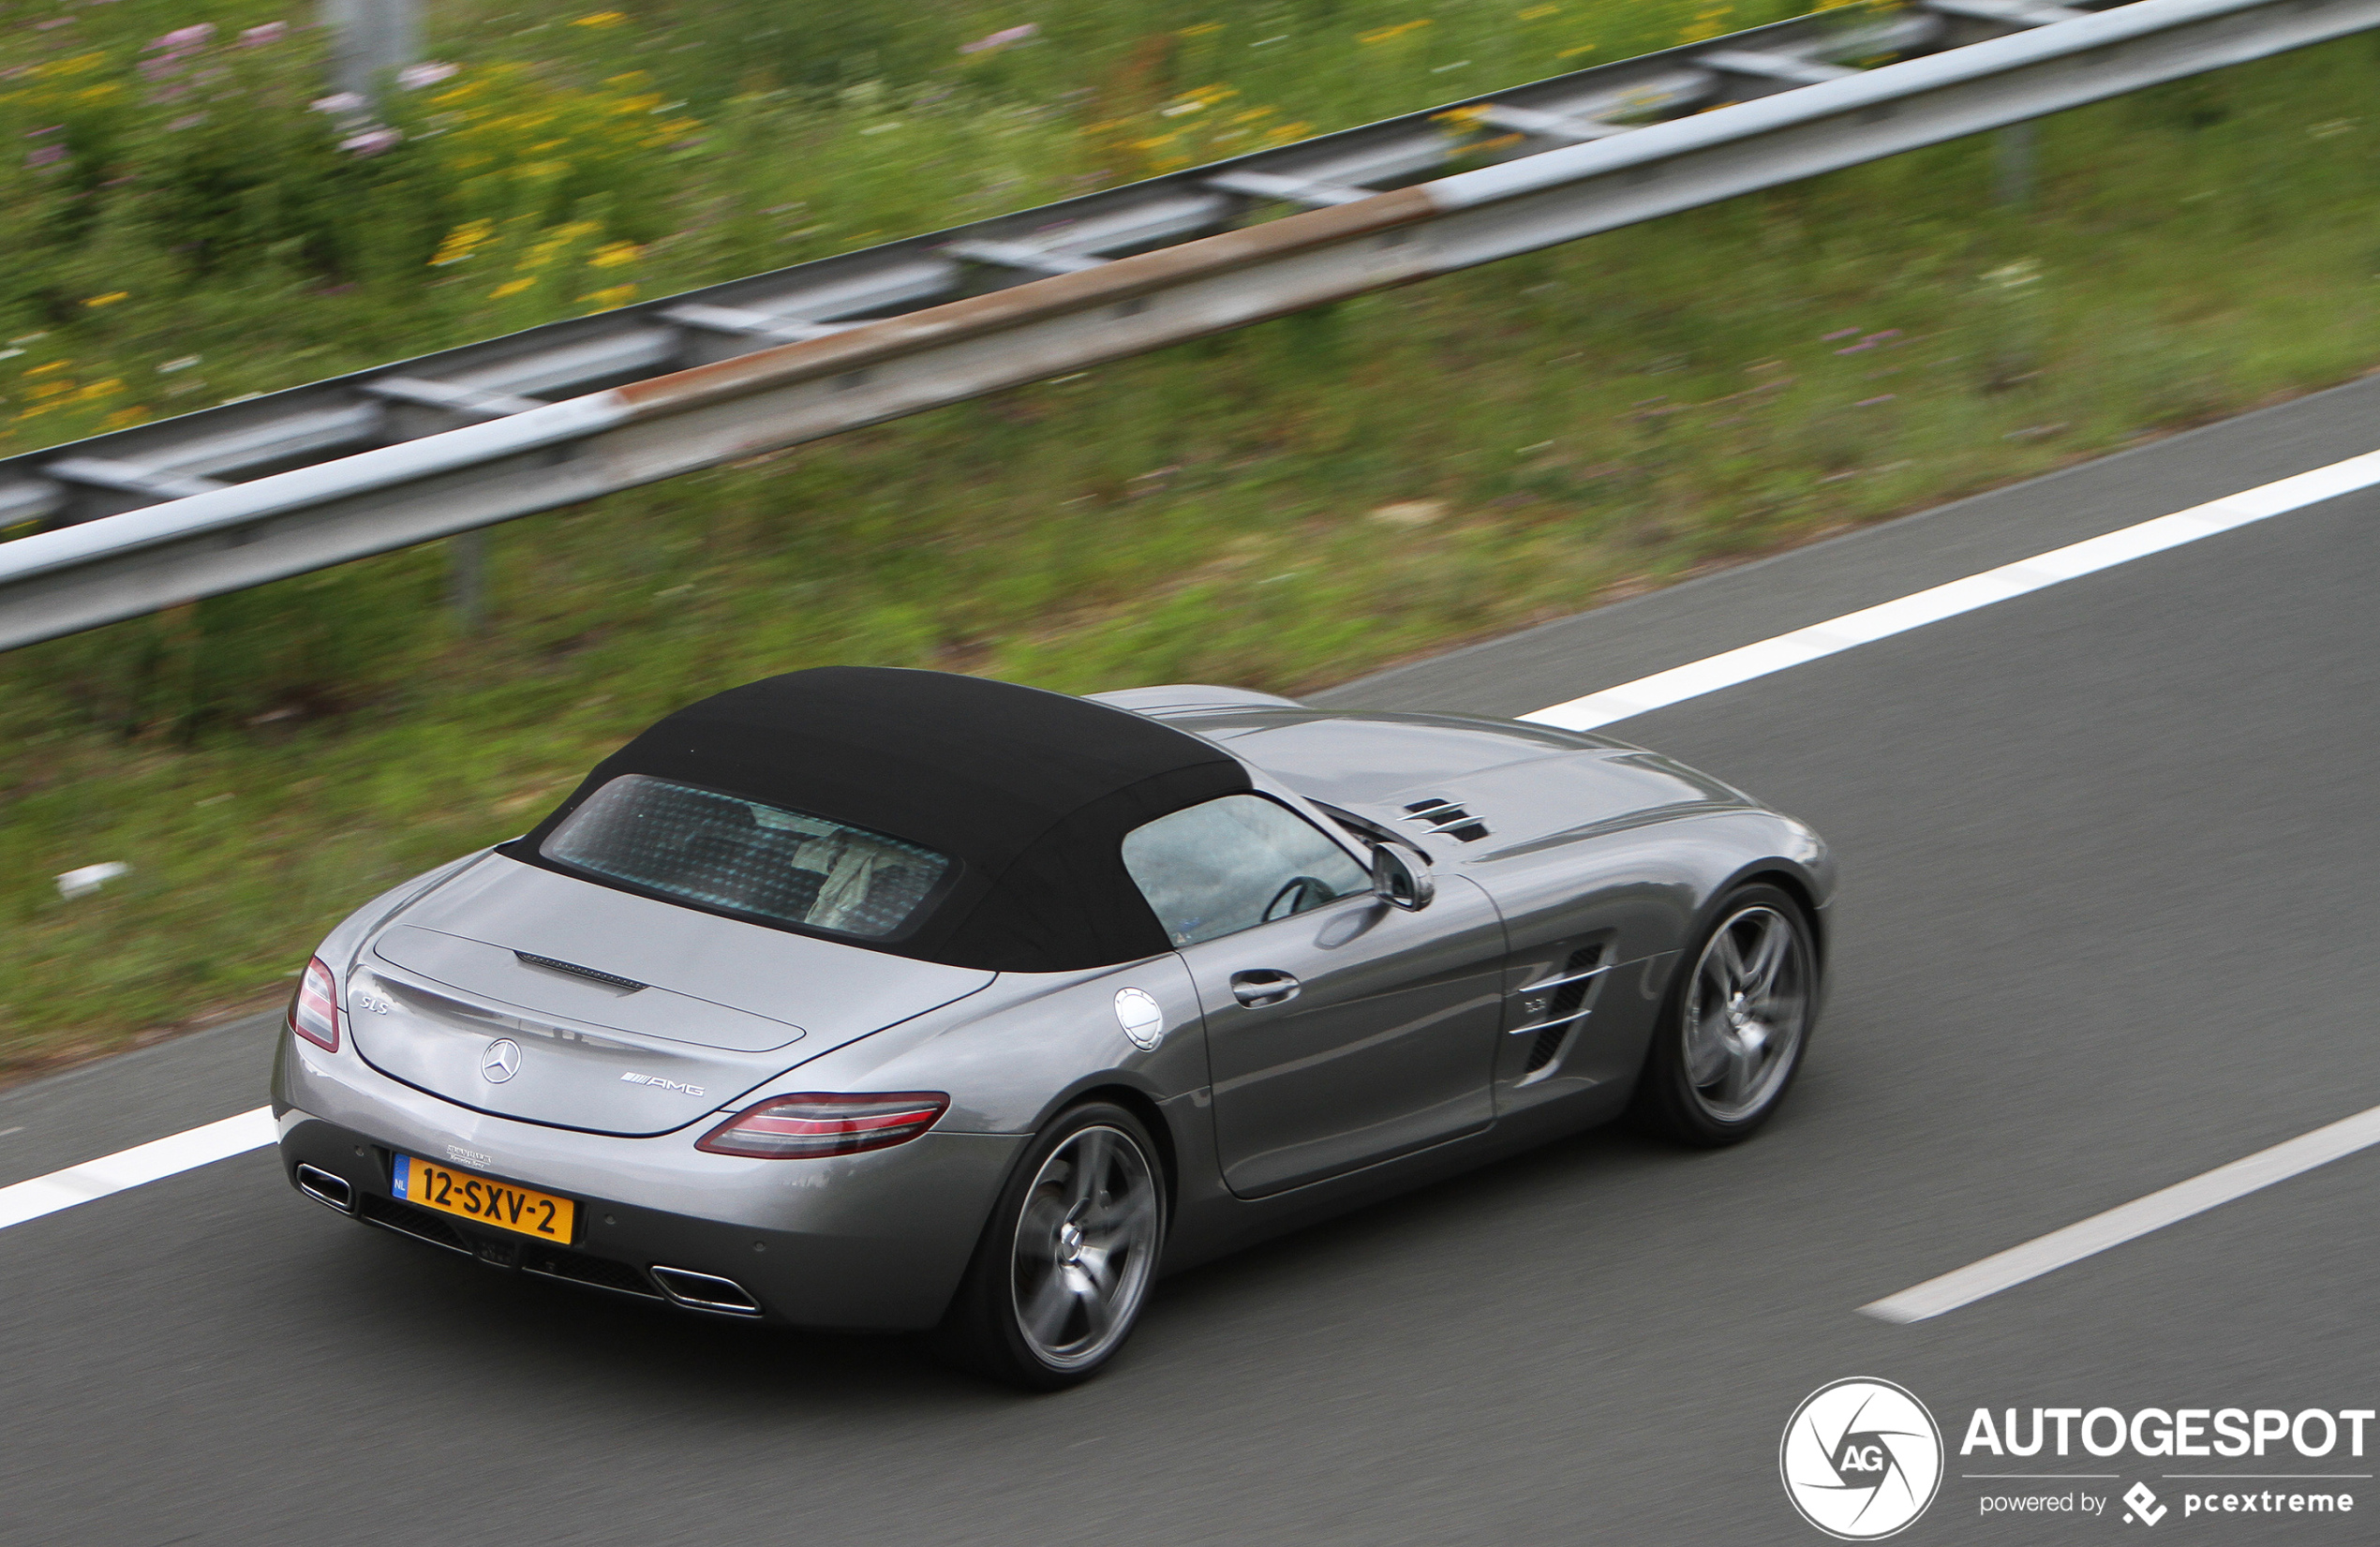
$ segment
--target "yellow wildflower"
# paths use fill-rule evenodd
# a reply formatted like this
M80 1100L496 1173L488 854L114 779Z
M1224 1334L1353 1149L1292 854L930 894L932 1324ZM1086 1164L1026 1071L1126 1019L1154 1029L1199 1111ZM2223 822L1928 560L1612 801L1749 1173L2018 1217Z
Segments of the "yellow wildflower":
M1718 4L1705 7L1681 33L1681 41L1688 43L1703 41L1721 35L1725 30L1725 23L1733 8L1731 4Z
M641 256L642 248L636 245L626 241L616 241L602 245L588 260L590 266L601 268L616 267L632 262Z
M626 15L617 11L602 11L575 19L572 24L589 28L608 28L624 24L628 20Z
M82 305L90 308L99 308L117 303L128 298L128 292L115 291L85 299Z
M52 361L27 369L23 374L28 377L42 375L64 368L69 363L65 361Z
M1433 20L1426 18L1421 18L1395 25L1358 34L1357 39L1361 44L1374 45L1390 41L1417 30L1433 24Z
M1563 59L1568 59L1591 54L1597 52L1597 45L1586 44L1561 51L1557 57Z
M72 383L65 380L57 380L37 383L33 390L33 394L37 398L46 398L68 392L72 389Z
M125 390L124 383L119 379L112 378L82 387L75 394L77 399L86 401L112 395Z
M1185 37L1195 37L1212 35L1223 30L1222 23L1210 22L1196 24L1181 30L1179 36Z
M501 300L522 292L535 286L538 281L533 275L508 280L489 292L489 298Z
M470 256L475 249L494 237L492 221L480 219L468 222L450 232L443 240L437 253L430 261L432 266L440 266L461 260Z
M1544 19L1559 13L1560 7L1555 5L1539 5L1520 11L1516 13L1518 19L1525 22Z
M637 288L634 284L625 284L599 290L578 298L581 304L588 305L599 310L612 309L624 305L634 298Z

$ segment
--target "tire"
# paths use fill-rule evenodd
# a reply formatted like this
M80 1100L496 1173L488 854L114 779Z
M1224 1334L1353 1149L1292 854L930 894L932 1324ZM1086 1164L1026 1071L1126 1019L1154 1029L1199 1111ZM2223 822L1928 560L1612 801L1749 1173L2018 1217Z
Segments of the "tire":
M1117 1105L1093 1101L1073 1107L1056 1117L1031 1143L994 1207L954 1302L936 1336L946 1357L980 1375L1027 1390L1048 1391L1080 1384L1108 1363L1127 1340L1153 1280L1168 1224L1166 1180L1157 1148L1139 1118Z
M1778 1108L1797 1073L1814 1026L1822 990L1819 960L1809 922L1798 901L1778 886L1752 883L1726 894L1683 960L1663 1004L1631 1103L1631 1117L1644 1130L1689 1146L1713 1149L1742 1141L1764 1124Z

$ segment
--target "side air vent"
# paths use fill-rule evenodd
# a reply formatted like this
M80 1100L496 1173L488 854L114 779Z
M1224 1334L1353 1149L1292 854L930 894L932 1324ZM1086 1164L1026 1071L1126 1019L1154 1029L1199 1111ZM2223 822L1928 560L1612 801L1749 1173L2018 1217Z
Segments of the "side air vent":
M1444 797L1432 797L1407 804L1404 809L1408 813L1406 820L1421 824L1426 833L1449 835L1463 842L1475 841L1489 836L1490 829L1456 801Z
M1554 1060L1573 1026L1583 1019L1583 1006L1595 983L1602 954L1601 945L1591 945L1570 953L1561 975L1562 986L1555 991L1525 1064L1525 1074L1532 1074L1546 1067Z
M631 992L641 990L649 985L622 976L579 965L522 951L516 950L513 954L524 963L576 975L623 989Z

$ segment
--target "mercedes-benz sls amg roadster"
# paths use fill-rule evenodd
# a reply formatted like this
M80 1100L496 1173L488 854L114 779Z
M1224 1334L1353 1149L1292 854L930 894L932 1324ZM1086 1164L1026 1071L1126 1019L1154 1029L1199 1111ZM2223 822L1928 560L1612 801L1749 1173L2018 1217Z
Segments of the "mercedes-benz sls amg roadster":
M1029 1389L1080 1381L1123 1346L1157 1276L1324 1215L1626 1113L1688 1145L1742 1140L1776 1111L1806 1052L1818 1009L1834 867L1814 832L1716 779L1614 739L1518 722L1424 713L1334 712L1230 688L1161 687L1083 698L937 672L836 667L769 677L678 709L621 747L527 834L419 876L361 908L319 945L293 997L272 1080L282 1157L297 1190L355 1220L510 1269L708 1315L813 1328L930 1331L965 1363Z

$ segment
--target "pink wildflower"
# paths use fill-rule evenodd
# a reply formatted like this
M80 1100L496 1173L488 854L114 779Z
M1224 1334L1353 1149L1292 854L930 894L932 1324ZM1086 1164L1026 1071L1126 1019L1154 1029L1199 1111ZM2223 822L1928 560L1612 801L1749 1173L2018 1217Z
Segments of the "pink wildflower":
M288 23L280 21L275 21L246 28L240 36L240 44L245 47L255 47L268 45L281 40L289 31Z
M971 54L995 50L1036 37L1039 31L1037 24L1029 22L993 32L981 38L960 45L958 52L963 54Z
M26 154L25 165L32 169L40 169L52 166L63 161L67 154L64 147L55 145L37 146Z
M414 90L439 82L451 78L459 72L459 67L452 63L439 62L425 62L403 67L396 76L397 84L404 89Z
M360 111L367 105L362 95L350 92L337 92L311 101L308 107L313 111L335 114L343 114Z
M376 126L341 141L338 147L358 156L367 156L379 154L393 147L402 140L402 133L393 128Z
M167 33L145 47L156 49L178 50L201 46L211 40L216 31L214 23L202 22Z

